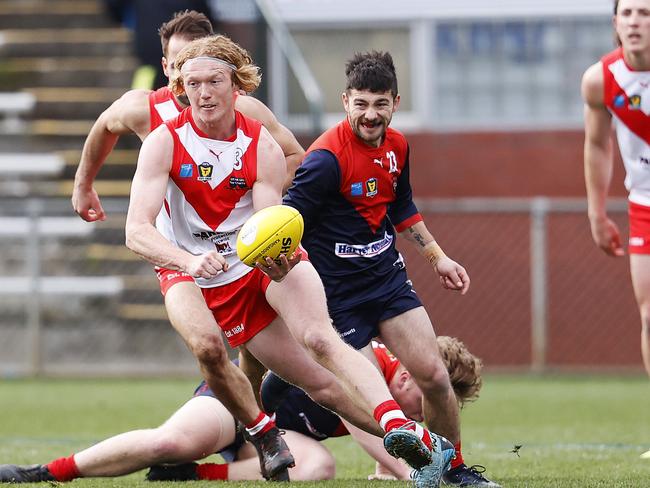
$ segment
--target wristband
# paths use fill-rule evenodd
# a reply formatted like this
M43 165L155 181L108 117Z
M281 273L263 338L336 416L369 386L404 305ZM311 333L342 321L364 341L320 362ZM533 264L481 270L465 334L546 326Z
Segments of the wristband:
M442 249L440 247L435 240L424 246L423 251L424 256L427 258L432 266L435 266L439 260L446 256Z

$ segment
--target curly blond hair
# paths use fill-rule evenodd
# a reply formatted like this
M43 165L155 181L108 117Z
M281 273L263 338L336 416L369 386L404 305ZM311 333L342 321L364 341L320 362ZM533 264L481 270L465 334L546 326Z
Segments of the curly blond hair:
M191 42L180 51L175 60L175 68L170 80L169 87L175 95L180 96L185 94L181 69L184 64L191 59L202 56L218 58L237 67L232 73L232 81L239 89L249 93L255 90L261 82L260 68L253 64L252 59L247 51L229 38L222 35L215 35L197 39Z
M438 336L437 340L442 359L449 373L450 379L459 405L463 407L465 403L474 401L478 398L482 383L481 373L483 365L481 360L477 357L470 353L464 343L455 338L446 336Z

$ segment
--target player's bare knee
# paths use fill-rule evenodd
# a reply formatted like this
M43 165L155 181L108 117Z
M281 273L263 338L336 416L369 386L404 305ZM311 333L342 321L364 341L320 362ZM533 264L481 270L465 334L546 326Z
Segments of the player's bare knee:
M149 450L153 458L157 462L171 462L183 460L188 458L188 454L187 449L190 445L183 441L183 436L176 432L172 433L163 431L153 438L149 446Z
M444 393L452 390L448 372L444 367L431 367L427 373L414 378L419 387L425 392L431 395L444 395Z
M194 340L189 342L190 348L197 359L203 366L209 368L214 367L219 368L229 360L226 349L220 336L216 334L212 335L205 335L198 337Z
M299 463L296 463L296 468L291 471L291 479L297 481L308 481L329 480L335 478L336 470L334 458L328 453L324 452L317 455L311 455L306 459L301 459Z
M334 347L333 336L318 328L313 327L304 334L304 343L307 348L315 359L320 363L323 361L333 357L334 353Z

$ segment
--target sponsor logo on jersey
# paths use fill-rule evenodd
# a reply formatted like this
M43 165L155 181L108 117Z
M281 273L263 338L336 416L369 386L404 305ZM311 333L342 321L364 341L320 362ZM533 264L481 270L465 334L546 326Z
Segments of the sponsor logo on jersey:
M186 164L182 164L180 168L179 176L182 178L189 178L193 177L193 173L194 164L190 163Z
M215 245L216 251L225 256L230 255L235 253L234 245L231 245L238 231L223 232L205 231L201 231L191 234L196 238L210 241Z
M636 94L629 97L629 103L628 108L632 110L636 110L640 109L641 105L641 96L637 94Z
M378 192L378 183L376 178L372 178L368 180L367 180L365 184L366 190L366 196L369 197L374 197Z
M379 158L379 159L374 158L373 161L374 163L380 165L378 166L383 167L383 158Z
M640 162L643 167L647 169L650 168L650 158L642 156L640 156L639 159Z
M248 187L245 178L239 177L231 176L229 180L229 184L228 188L231 189L247 189Z
M335 243L335 253L338 257L345 258L358 258L356 257L370 258L374 257L389 249L393 241L393 236L386 233L385 234L384 238L370 243L366 245L361 245L342 243Z
M205 182L212 180L213 169L213 165L208 162L202 162L198 167L199 172L198 181Z
M363 194L363 186L362 182L356 182L351 184L351 188L350 190L351 196L362 196Z
M624 94L619 94L614 98L613 102L613 106L616 108L621 108L625 106L626 102L626 98Z

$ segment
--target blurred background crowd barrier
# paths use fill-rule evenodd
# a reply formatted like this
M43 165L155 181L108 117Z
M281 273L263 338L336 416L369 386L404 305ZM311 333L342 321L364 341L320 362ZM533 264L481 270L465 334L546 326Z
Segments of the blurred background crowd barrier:
M582 71L613 47L610 0L506 0L486 3L482 0L406 0L397 7L391 1L243 0L178 1L6 0L0 3L0 347L0 375L130 375L198 374L195 363L168 322L152 268L124 247L124 219L139 140L123 136L99 176L96 187L110 216L105 223L85 224L72 211L69 199L83 141L95 118L130 86L143 60L137 57L139 33L165 9L204 8L219 30L248 48L263 71L263 84L255 95L266 102L307 148L318 132L341 119L340 94L344 86L344 63L355 51L390 50L397 66L402 103L392 125L406 133L411 145L411 176L414 192L426 221L446 251L469 270L473 288L463 297L442 290L435 275L405 242L400 245L416 288L440 333L458 336L492 369L555 370L641 370L638 315L630 283L627 259L608 259L593 245L587 220L582 163L582 105L579 88ZM623 232L628 231L621 164L615 170L611 211ZM127 8L122 19L108 8Z

